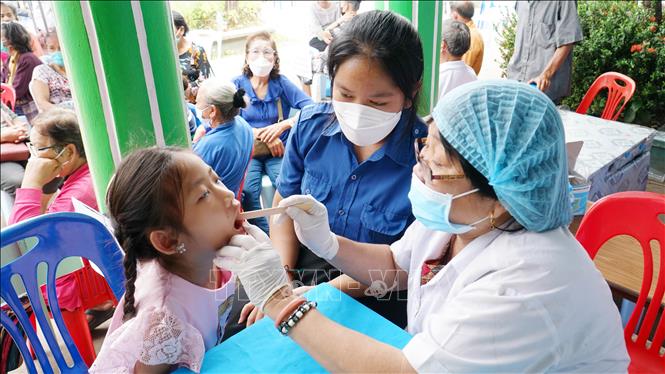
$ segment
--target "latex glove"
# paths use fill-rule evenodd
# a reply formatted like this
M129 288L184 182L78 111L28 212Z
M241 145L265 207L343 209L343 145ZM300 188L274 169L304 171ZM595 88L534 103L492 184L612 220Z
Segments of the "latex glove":
M335 257L339 248L338 240L335 234L330 231L328 219L328 213L326 207L315 199L310 195L294 195L280 201L279 207L287 207L286 214L293 219L296 234L300 242L311 250L320 257L329 260ZM293 205L303 205L309 207L305 210L304 208Z
M267 235L258 227L245 223L243 226L248 235L234 235L227 246L218 251L214 262L218 267L230 270L236 274L243 285L251 303L263 310L266 303L276 292L289 285L288 277L282 266L280 256L273 248Z

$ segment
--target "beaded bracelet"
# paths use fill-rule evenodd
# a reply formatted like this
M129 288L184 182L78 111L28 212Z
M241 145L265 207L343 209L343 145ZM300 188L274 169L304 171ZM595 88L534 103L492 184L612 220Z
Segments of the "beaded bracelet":
M297 310L297 308L306 303L308 301L303 297L298 297L293 300L286 306L280 311L275 320L275 327L279 330L279 324L286 319L287 316L289 316Z
M291 314L291 316L286 320L280 323L278 329L281 334L285 336L288 335L289 331L302 319L307 312L314 308L318 305L316 301L309 301L299 306L297 310Z

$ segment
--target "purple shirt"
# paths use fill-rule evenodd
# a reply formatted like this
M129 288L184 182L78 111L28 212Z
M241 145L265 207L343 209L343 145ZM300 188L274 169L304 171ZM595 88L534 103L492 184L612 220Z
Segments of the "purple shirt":
M42 64L42 61L35 55L31 52L26 52L19 55L15 73L12 85L16 93L16 100L17 104L24 104L33 100L29 90L29 84L32 79L32 74L35 67ZM9 63L11 57L3 64L2 82L7 82L9 75Z

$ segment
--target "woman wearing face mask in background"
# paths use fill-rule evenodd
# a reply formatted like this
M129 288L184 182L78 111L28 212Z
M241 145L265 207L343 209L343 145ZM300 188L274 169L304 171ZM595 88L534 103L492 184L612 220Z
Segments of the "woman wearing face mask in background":
M254 129L255 138L264 143L266 147L254 146L254 156L250 163L243 190L243 207L245 211L261 209L260 198L262 176L267 174L275 187L283 156L289 132L296 120L296 116L288 118L291 109L299 110L314 102L287 78L279 73L279 57L276 44L268 32L259 32L248 36L245 46L245 63L243 69L243 74L232 80L237 88L245 91L249 99L248 107L241 110L240 114ZM268 223L264 217L250 221L268 233ZM262 155L261 148L265 150Z
M40 113L56 106L61 106L69 109L73 109L73 104L72 97L65 69L64 62L57 35L53 32L46 35L46 49L48 54L43 57L44 64L38 66L33 70L32 79L29 89Z
M59 108L53 108L38 115L32 122L29 146L31 156L25 169L25 173L21 187L16 190L16 198L11 215L9 219L9 225L46 213L65 211L74 211L71 199L73 197L97 210L97 203L76 116L72 111ZM54 199L50 201L59 186L61 190ZM52 188L51 183L64 181L61 187L57 184Z
M240 188L250 161L253 144L253 136L252 129L242 117L238 116L240 109L246 106L244 99L245 92L241 89L237 90L233 83L220 81L216 79L210 79L202 82L197 95L197 108L201 114L204 123L198 128L206 132L193 146L194 152L202 158L217 174L226 187L239 199L241 194Z
M252 302L273 319L281 332L290 337L330 372L516 373L529 372L625 373L629 362L620 317L605 279L567 227L571 220L563 123L552 101L538 89L511 80L471 82L450 92L435 107L426 142L413 143L419 163L414 167L409 196L416 219L400 240L390 245L372 245L343 238L330 233L329 222L336 214L309 196L293 196L282 201L295 225L298 238L312 250L363 283L370 284L375 272L384 273L386 283L398 289L408 289L408 331L413 337L401 350L340 326L316 310L316 306L294 296L268 239L249 229L249 235L237 235L218 254L217 264L238 274ZM292 205L304 203L312 204L307 211Z
M407 196L411 170L416 161L411 149L415 138L426 137L426 128L415 112L423 71L422 45L416 30L407 20L389 11L372 11L355 16L345 31L332 41L329 47L328 67L332 81L332 103L321 103L303 110L289 140L273 206L290 195L309 194L328 208L330 228L335 234L365 243L388 244L398 240L414 219ZM297 240L291 221L271 227L271 236L282 257L283 265L293 270L292 278L307 285L330 281L337 287L356 297L361 297L360 301L400 326L406 326L406 310L405 293L389 292L383 287L367 290L345 275L323 259L314 254ZM381 285L381 277L377 276L377 285Z
M37 115L31 123L30 140L28 146L32 155L26 166L21 188L17 189L14 205L8 221L10 225L45 213L66 212L74 212L72 197L94 209L98 209L91 176L87 162L77 118L73 111L54 107ZM57 278L57 291L60 307L72 311L80 307L79 291L75 288L78 282L74 273ZM86 311L89 328L93 329L112 316L114 307L110 300Z

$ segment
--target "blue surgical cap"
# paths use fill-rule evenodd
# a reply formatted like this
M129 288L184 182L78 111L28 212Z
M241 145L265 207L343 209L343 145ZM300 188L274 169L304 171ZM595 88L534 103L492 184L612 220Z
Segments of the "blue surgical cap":
M486 80L462 85L443 97L436 106L432 114L441 134L457 151L466 160L487 179L502 204L517 221L528 230L538 232L546 231L568 224L571 220L571 210L568 189L568 175L564 131L561 119L554 104L545 94L526 84L508 80Z

